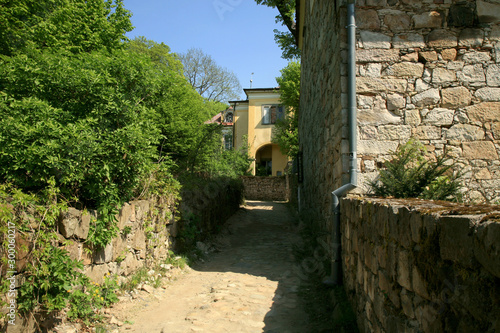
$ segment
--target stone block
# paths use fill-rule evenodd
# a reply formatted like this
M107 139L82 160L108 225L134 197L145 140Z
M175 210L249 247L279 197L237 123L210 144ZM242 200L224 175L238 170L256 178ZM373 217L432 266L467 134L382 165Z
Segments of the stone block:
M384 75L400 77L421 77L423 73L424 69L424 64L419 63L405 62L400 62L402 63L397 63L389 67L384 71Z
M443 68L438 67L433 70L432 75L432 83L437 84L442 84L454 82L456 81L456 75L455 71Z
M66 238L76 237L76 238L84 240L88 237L90 226L90 215L84 214L79 210L70 207L66 212L61 213L58 223L59 228L59 232Z
M120 230L124 230L123 229L130 220L130 217L132 213L132 206L128 203L124 203L122 207L119 212L117 220L118 220L118 226Z
M399 228L400 232L398 238L399 245L406 249L411 247L411 235L410 216L410 212L408 207L404 206L398 209L399 220Z
M412 110L406 110L405 113L405 122L403 122L407 125L417 126L421 124L421 120L419 111L416 109Z
M437 11L431 11L429 12L425 12L421 14L414 15L413 18L414 28L418 29L423 28L440 28L442 27L444 15L441 13Z
M400 250L398 254L398 269L397 282L404 288L410 291L413 291L411 280L411 264L409 254L406 250Z
M104 276L108 273L115 274L118 272L117 265L116 263L108 263L110 264L105 264L93 265L86 267L84 271L84 274L89 277L91 281L101 284L104 282Z
M396 150L398 146L398 142L390 141L385 141L359 140L358 145L358 153L361 154L383 155L387 155Z
M500 102L482 102L484 103L475 104L466 108L466 112L470 120L475 123L482 126L485 123L498 121L500 118Z
M406 105L406 100L403 95L397 94L388 94L387 97L387 108L390 112L391 111L397 110L405 107Z
M481 0L477 0L476 3L477 14L479 22L484 23L500 23L500 3L491 3Z
M474 86L480 86L485 84L486 82L485 72L482 64L475 64L473 65L467 65L463 67L462 71L457 72L457 77L460 82Z
M458 124L453 126L445 132L445 136L447 140L466 141L470 141L483 140L485 136L484 130L480 127L472 125L466 124Z
M458 40L456 35L452 32L448 30L442 29L437 29L430 32L427 37L427 42L430 47L443 48L447 48L456 47L458 44Z
M419 126L417 127L412 129L412 136L420 140L430 140L441 139L441 128L433 126Z
M491 130L496 140L500 140L500 122L496 122L492 124Z
M389 294L393 289L393 285L389 278L384 271L380 270L379 270L377 275L378 279L378 286L381 292L385 294Z
M127 252L125 259L120 263L119 264L119 274L121 275L128 276L132 274L140 268L144 266L144 261L138 260L135 255L129 252L128 254Z
M487 69L486 80L488 86L496 87L500 86L500 64L490 64Z
M411 237L413 242L418 244L421 240L421 235L423 227L423 219L421 213L417 211L411 211L410 214L410 223Z
M441 99L439 89L431 89L424 91L413 96L412 99L412 103L416 105L417 106L427 106L434 105L439 103Z
M388 141L393 140L400 140L407 141L411 136L411 127L408 125L383 125L378 127L378 140Z
M361 10L356 10L356 24L359 30L379 30L380 28L380 20L377 11L372 9L367 10L359 9Z
M407 14L405 12L401 12L398 14L389 14L385 15L384 20L384 22L388 29L393 32L398 32L407 31L410 29L411 25L411 17Z
M356 53L356 61L359 63L387 62L395 62L399 61L399 50L395 49L359 49Z
M148 213L150 208L150 204L148 200L137 200L132 202L135 208L135 216L137 220L141 221L146 217Z
M498 278L500 278L500 223L495 221L487 221L478 225L476 234L474 238L474 254L476 259L485 269Z
M81 243L74 241L70 241L70 243L63 247L62 248L67 251L70 258L77 261L81 260L83 250L83 246Z
M363 48L368 49L391 49L391 37L381 33L366 31L362 30L364 31L360 31L360 35L363 47Z
M356 79L357 93L380 93L395 92L404 93L407 88L407 80L402 79L378 78L360 77Z
M405 315L409 318L414 319L415 315L413 307L413 302L411 297L408 292L404 288L401 293L401 303L402 309Z
M433 62L438 60L438 57L437 52L433 51L428 51L424 52L419 52L419 59L423 60L423 62Z
M113 247L113 261L117 261L117 258L122 258L128 251L126 239L124 236L120 235L119 236L114 239L113 239L112 243Z
M146 248L146 239L145 232L142 230L138 230L131 235L129 235L130 239L130 246L135 250L145 250Z
M469 28L467 29L463 29L460 34L459 37L459 46L472 47L474 48L481 47L483 43L484 39L484 31L480 29L475 29Z
M471 159L496 160L498 159L498 154L495 145L490 141L478 141L474 142L465 142L462 144L463 152L463 157L467 159Z
M365 0L365 2L366 6L381 7L387 6L387 0Z
M396 281L397 277L397 269L398 263L397 248L396 244L392 243L388 243L390 244L387 247L387 267L386 271L388 276L391 281Z
M466 63L474 64L477 63L486 63L490 61L491 57L489 52L481 52L471 51L473 52L469 52L465 53L462 57L462 60Z
M365 66L360 66L360 74L361 76L372 77L379 77L381 76L381 72L382 66L380 63L369 63Z
M443 60L452 61L454 61L456 58L457 54L457 50L453 48L449 49L446 49L441 51L441 53Z
M422 275L419 271L416 266L413 266L412 271L412 285L415 293L424 298L428 300L431 300L431 298L428 291L427 284Z
M475 93L475 95L480 101L489 102L499 102L500 100L500 88L496 88L484 87L486 88L482 88L478 89ZM500 109L500 106L496 109ZM500 116L500 111L499 114Z
M111 262L113 259L113 245L112 243L105 246L107 247L102 248L95 252L94 256L93 263L98 265Z
M441 91L442 97L442 107L448 107L455 108L460 107L467 106L471 104L472 98L470 91L466 88L461 86L460 87L446 88Z
M423 36L419 34L415 33L406 33L404 34L400 34L393 37L393 46L395 49L418 48L424 48L425 44Z
M434 108L426 115L423 121L424 124L428 124L436 126L448 125L452 125L455 111L453 110L448 109L444 108Z
M462 3L458 2L459 3L453 3L450 8L448 16L448 26L453 27L473 27L475 18L474 7L466 3Z
M406 62L418 62L419 58L418 57L418 52L414 52L401 56L401 61Z
M441 228L439 239L440 255L443 260L450 260L466 267L473 267L474 261L474 239L473 235L475 225L478 223L477 216L442 216L439 223Z

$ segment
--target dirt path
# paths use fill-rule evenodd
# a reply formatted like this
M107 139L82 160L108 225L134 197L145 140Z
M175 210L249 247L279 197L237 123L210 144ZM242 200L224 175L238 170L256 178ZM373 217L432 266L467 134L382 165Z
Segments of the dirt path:
M226 244L219 252L210 254L210 258L207 262L197 265L174 281L164 289L139 302L125 313L119 307L111 310L112 314L126 324L118 328L117 332L162 332L166 333L187 332L272 332L278 333L295 332L309 332L307 316L297 294L300 280L294 273L294 262L291 245L299 240L293 217L284 203L249 201L244 208L237 212L227 223L229 234L226 238Z

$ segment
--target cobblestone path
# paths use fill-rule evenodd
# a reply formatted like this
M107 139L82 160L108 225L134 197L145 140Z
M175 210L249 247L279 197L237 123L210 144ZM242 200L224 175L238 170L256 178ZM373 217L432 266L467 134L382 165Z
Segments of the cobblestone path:
M294 260L292 252L292 243L299 241L293 216L285 204L273 202L248 201L245 207L236 213L227 223L229 234L225 239L226 243L219 252L210 254L209 260L197 265L174 281L156 296L155 300L135 309L127 318L121 318L126 324L119 328L119 332L159 332L170 333L201 332L274 332L278 333L297 332L311 332L308 328L308 319L297 293L300 281L294 272Z

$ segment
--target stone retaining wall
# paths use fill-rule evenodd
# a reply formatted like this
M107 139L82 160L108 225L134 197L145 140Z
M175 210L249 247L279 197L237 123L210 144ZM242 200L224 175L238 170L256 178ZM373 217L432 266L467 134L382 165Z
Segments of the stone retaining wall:
M361 332L500 332L500 206L471 206L416 200L374 199L342 199L342 254L345 284L347 292L353 302Z
M245 199L252 200L275 201L284 201L288 200L288 196L287 179L285 176L277 177L251 176L253 177L244 176L246 177L242 177L244 188L244 195Z
M179 243L185 244L184 227L190 224L191 216L196 216L199 223L191 226L197 229L191 231L197 237L190 241L195 242L215 231L238 209L242 196L241 184L237 181L199 180L200 186L182 191L180 200L174 195L147 200L137 200L126 203L119 209L116 216L119 233L104 249L97 250L90 248L87 242L91 223L96 220L96 211L82 211L71 207L60 216L57 227L58 229L56 245L68 251L70 258L83 261L85 274L94 282L101 283L105 274L109 273L118 275L121 281L144 266L151 267L167 257L168 251L177 249ZM16 239L16 271L22 273L26 264L27 249L31 248L30 241L36 234L28 233ZM0 265L1 274L5 274L6 265Z
M143 266L165 259L174 242L179 214L176 210L177 202L172 198L163 198L155 200L138 200L125 203L117 215L119 234L109 245L97 252L91 252L85 243L88 233L91 216L71 207L62 217L59 224L59 245L68 251L71 258L83 261L85 274L95 282L102 283L104 274L109 273L125 277L133 273ZM62 244L70 242L67 246Z

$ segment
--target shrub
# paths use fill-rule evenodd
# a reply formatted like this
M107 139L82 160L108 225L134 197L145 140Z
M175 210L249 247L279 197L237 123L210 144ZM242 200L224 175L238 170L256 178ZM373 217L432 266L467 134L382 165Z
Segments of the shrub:
M428 156L426 156L426 150L422 143L411 138L406 144L400 145L393 155L392 159L385 163L385 168L380 169L380 176L368 184L375 196L402 198L417 198L437 200L444 200L461 201L461 195L459 191L461 187L459 180L460 172L453 172L454 163L450 163L451 159L445 154L438 156L433 160Z

